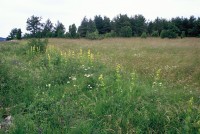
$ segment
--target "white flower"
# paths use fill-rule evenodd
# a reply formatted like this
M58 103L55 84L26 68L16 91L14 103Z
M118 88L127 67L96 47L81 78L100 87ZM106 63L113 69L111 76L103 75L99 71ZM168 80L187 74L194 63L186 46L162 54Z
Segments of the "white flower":
M94 75L92 74L86 74L83 76L88 77L90 77Z
M76 77L73 76L72 79L74 82L76 79Z
M67 81L68 85L70 82L71 81Z
M159 86L162 86L162 83L159 83Z

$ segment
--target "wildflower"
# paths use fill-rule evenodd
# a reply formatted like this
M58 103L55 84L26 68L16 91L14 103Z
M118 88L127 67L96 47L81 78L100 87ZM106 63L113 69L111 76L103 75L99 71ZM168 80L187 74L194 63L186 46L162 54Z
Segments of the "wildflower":
M116 69L116 77L118 78L115 80L119 82L121 78L121 74L120 73L121 69L121 65L119 64L117 64Z
M161 69L158 69L156 72L156 76L155 80L159 80L160 79L160 75Z
M82 57L83 51L82 53L82 49L80 49L79 56Z
M71 83L69 82L71 81L67 81L67 84Z
M92 87L89 83L88 88L92 89Z
M160 81L159 86L162 86L162 83Z
M76 79L76 77L73 76L72 79L74 82Z
M84 76L88 78L94 75L92 74L85 74Z
M70 58L71 54L71 50L69 49L68 55Z
M117 64L116 68L116 72L119 73L121 68L120 64Z
M50 88L51 86L51 84L46 84L46 87Z
M76 56L75 55L75 52L73 50L72 52L72 57Z
M99 85L103 87L105 86L104 79L103 80L103 75L101 74L98 79L99 79L100 83Z
M68 56L67 55L65 51L64 53L64 57Z
M91 54L91 52L89 48L88 53L88 57L90 60Z
M95 60L94 59L94 54L91 53L90 58L91 61Z
M132 74L131 72L131 83L133 87L135 86L136 74L134 71Z

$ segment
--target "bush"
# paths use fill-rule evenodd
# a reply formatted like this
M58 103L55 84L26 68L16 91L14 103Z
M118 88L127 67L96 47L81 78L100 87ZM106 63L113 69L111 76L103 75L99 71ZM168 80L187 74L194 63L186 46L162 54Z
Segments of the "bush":
M105 38L116 37L116 32L113 31L113 30L110 32L105 34L104 36Z
M173 38L177 38L177 34L174 32L170 30L162 30L161 33L160 37L163 38L171 38L169 39Z
M157 31L153 31L151 35L153 37L159 37L159 32Z
M181 38L185 38L186 36L185 31L182 31L181 36Z
M97 30L96 31L91 33L87 32L86 34L86 38L89 39L94 40L99 39L99 34Z
M162 38L167 38L168 37L168 33L167 30L162 30L160 36Z
M33 51L45 53L47 48L48 43L48 39L43 39L45 40L40 39L36 39L34 38L30 40L29 39L28 45L32 48L35 50Z
M130 26L125 26L121 28L120 32L120 36L123 37L131 37L132 35L132 30Z
M141 36L141 38L145 38L146 40L147 36L146 32L143 32Z

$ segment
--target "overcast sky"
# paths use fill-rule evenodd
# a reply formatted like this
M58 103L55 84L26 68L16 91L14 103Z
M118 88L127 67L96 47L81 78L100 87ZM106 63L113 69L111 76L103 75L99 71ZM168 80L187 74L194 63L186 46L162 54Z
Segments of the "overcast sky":
M148 20L153 20L157 17L160 17L168 19L178 16L182 17L188 17L192 15L196 17L200 17L200 0L0 0L0 37L7 37L9 34L12 28L21 28L24 35L27 31L26 30L26 21L29 17L33 15L43 17L42 21L45 22L48 18L55 24L58 20L64 24L68 32L68 26L74 23L78 26L85 15L88 18L92 18L96 15L106 16L112 19L117 15L121 13L122 14L127 14L129 17L138 14L142 14Z

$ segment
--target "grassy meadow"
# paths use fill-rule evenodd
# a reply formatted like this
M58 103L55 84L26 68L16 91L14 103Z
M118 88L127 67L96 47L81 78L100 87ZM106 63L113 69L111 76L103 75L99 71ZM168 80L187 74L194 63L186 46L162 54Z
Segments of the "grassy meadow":
M64 133L85 134L90 133L99 134L134 133L138 134L143 133L192 133L196 134L200 133L200 38L169 39L149 38L145 39L137 38L112 38L100 40L70 39L50 39L45 53L41 53L37 52L36 48L29 47L26 40L9 42L0 42L0 125L1 123L0 133L12 133L16 134L33 133ZM4 117L12 115L12 124L8 126L3 125Z

